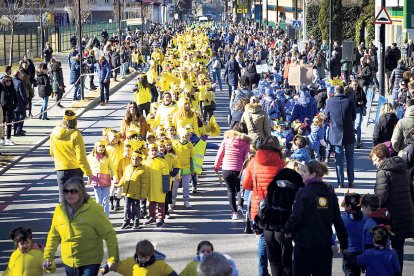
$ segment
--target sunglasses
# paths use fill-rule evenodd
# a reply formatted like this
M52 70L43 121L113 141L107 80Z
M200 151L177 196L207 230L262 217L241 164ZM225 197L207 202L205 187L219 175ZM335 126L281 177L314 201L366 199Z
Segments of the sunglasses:
M68 193L73 194L77 194L79 191L76 189L64 189L63 192L65 194L70 194Z

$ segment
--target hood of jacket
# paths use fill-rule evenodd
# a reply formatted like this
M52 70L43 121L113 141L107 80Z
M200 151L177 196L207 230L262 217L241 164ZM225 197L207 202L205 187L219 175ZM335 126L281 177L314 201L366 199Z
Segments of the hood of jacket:
M414 120L414 104L413 106L409 106L406 110L404 117L413 118Z
M407 167L405 162L401 157L397 156L393 157L391 157L387 159L384 160L379 169L390 171L397 173L405 173L406 171L406 167Z
M301 90L300 95L298 102L300 104L305 108L309 106L315 101L310 95L308 91L302 91Z
M248 112L253 114L258 113L262 111L263 111L262 107L260 103L247 103L245 107L245 111L249 111Z
M248 136L240 132L232 130L229 130L224 133L224 138L234 138L246 141L246 142L251 143L252 141L252 139Z
M166 259L166 255L156 250L155 250L154 254L155 260L164 260Z
M306 187L310 189L314 192L319 196L324 196L324 197L328 196L331 192L332 191L327 184L322 181L315 181L309 183L304 187Z
M67 129L63 127L59 126L57 127L55 127L51 134L54 137L60 140L63 140L68 138L73 132L78 131L75 129Z
M256 156L255 158L258 163L265 166L270 166L274 165L276 160L281 159L279 153L275 151L264 149L259 149L256 154Z

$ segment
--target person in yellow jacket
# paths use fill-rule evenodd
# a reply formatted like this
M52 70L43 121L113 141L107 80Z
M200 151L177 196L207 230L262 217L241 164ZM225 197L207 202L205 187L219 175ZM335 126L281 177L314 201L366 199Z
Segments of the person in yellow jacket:
M138 151L133 151L131 159L131 164L127 166L126 170L118 185L116 186L123 187L123 195L125 196L124 217L124 222L121 227L122 230L130 226L130 222L133 221L133 229L139 229L140 207L140 200L144 200L148 196L148 192L150 184L150 173L147 167L142 164L143 159L143 155Z
M211 87L209 88L208 88L206 94L205 92L205 97L203 103L203 121L206 122L207 122L207 115L210 119L214 114L214 112L216 108L215 95L214 89Z
M197 114L193 111L191 110L191 106L190 99L186 98L180 100L178 106L178 110L174 113L172 121L178 131L179 130L185 128L186 125L193 125L194 129L194 133L199 136L200 135L198 127L197 118Z
M32 232L31 228L26 228L18 227L12 231L10 235L14 243L15 243L16 249L11 255L6 269L3 275L6 276L41 276L44 274L43 263L43 246L34 242L33 243ZM46 272L55 272L56 268L57 267L53 266Z
M176 103L172 101L172 97L170 92L164 92L162 96L162 102L159 106L156 112L154 123L156 126L160 124L166 125L164 124L168 123L171 119L172 120L173 115L178 109Z
M183 198L184 204L186 208L191 208L190 199L190 182L191 176L194 172L193 159L195 155L194 149L192 144L189 140L189 135L191 135L191 132L187 132L186 128L179 129L180 140L173 140L173 148L177 156L178 163L178 167L180 170L180 176L183 189ZM176 179L173 184L173 193L172 202L170 210L171 213L175 207L179 184L180 180Z
M141 74L138 79L138 81L136 85L133 90L134 92L134 100L138 107L142 115L147 116L150 112L151 97L150 90L150 85L148 81L147 76L146 74Z
M177 177L177 176L179 172L177 156L176 156L173 148L171 139L170 139L166 137L164 140L160 141L160 144L164 144L166 146L164 147L160 147L160 151L164 154L164 158L166 162L168 165L170 173L170 188L168 192L166 193L165 206L165 213L167 218L170 218L171 216L169 212L169 207L168 209L169 204L172 204L172 184L175 177Z
M137 243L135 256L136 258L136 263L133 267L133 276L140 276L144 275L149 276L177 276L177 274L172 267L165 262L166 256L160 252L156 250L150 241L146 240L143 240Z
M127 142L124 146L123 156L118 165L117 170L117 174L120 180L122 178L125 172L127 166L131 164L131 160L132 152L136 150L134 150L132 149L132 145L128 143Z
M158 83L158 76L157 65L154 64L153 60L151 60L149 69L146 74L147 74L148 83L150 84L150 90L151 98L151 102L157 102L158 98L158 92L156 86Z
M149 153L148 158L143 162L145 166L149 168L150 174L150 187L148 195L149 207L149 212L150 218L143 224L147 225L155 223L157 227L164 227L165 211L165 206L164 206L166 194L169 190L170 186L170 181L169 168L166 162L163 157L159 156L159 150L157 144L148 144ZM156 221L156 209L158 209L158 221Z
M107 141L106 150L108 154L109 159L111 160L115 170L116 170L116 173L110 187L110 200L111 210L120 209L120 203L122 191L122 188L117 188L113 185L119 181L121 177L118 175L118 171L117 169L119 165L120 160L123 158L123 154L124 148L122 140L120 138L120 133L117 131L112 129L107 136ZM114 201L116 202L116 206L114 205Z
M187 264L183 271L178 275L183 276L198 276L197 268L202 259L207 255L213 252L214 250L212 243L208 241L202 241L198 244L197 249L197 253L193 260Z
M61 202L63 198L62 187L65 181L72 177L83 177L84 174L89 177L93 175L87 159L85 145L81 132L77 128L77 120L75 112L71 110L66 110L64 116L60 125L55 127L50 135L50 154L54 160L55 167L59 189L59 202Z
M48 234L43 260L43 267L48 269L52 268L57 248L60 244L62 261L68 275L77 275L81 276L90 275L97 275L99 268L104 256L103 245L103 239L107 246L107 253L108 257L107 262L110 269L114 270L119 259L119 252L116 234L109 220L105 214L101 206L91 199L85 188L84 181L80 178L73 177L66 181L63 187L64 198L60 204L55 208L50 230Z
M112 161L109 157L106 148L106 143L103 139L96 142L92 151L88 156L88 161L91 166L93 175L89 184L93 186L96 201L103 207L105 212L109 219L109 210L110 208L109 197L111 185L111 181L116 175L116 171Z

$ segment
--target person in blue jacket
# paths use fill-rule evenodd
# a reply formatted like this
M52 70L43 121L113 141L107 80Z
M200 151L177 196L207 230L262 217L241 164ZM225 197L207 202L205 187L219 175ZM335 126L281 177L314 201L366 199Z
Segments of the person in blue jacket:
M76 101L81 99L80 89L81 81L79 80L80 76L80 66L81 68L80 59L80 54L78 53L70 59L70 82L71 86L72 84L74 85L73 100Z
M313 97L311 97L309 90L305 87L299 94L300 96L298 101L294 106L292 111L291 122L295 121L297 118L301 122L305 122L306 119L311 120L312 120L314 116L318 113L316 101Z
M345 227L348 233L348 253L357 256L362 253L364 247L363 240L363 229L367 219L362 213L360 204L361 198L360 194L354 193L348 194L348 192L345 196L342 206L345 208L345 212L341 215ZM343 263L342 267L343 271L346 276L354 276L361 275L361 269L357 266L351 263L345 258L343 258Z
M101 56L99 59L99 64L100 72L99 76L100 84L100 93L101 105L106 104L109 102L109 89L110 83L111 69L109 64L105 57Z

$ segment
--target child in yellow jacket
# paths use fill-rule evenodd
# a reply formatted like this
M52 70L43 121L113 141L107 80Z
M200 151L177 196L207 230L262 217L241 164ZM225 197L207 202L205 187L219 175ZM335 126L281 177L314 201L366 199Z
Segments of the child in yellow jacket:
M178 174L179 172L177 156L176 156L174 151L172 147L172 143L171 139L167 138L165 138L165 139L159 142L160 147L160 151L164 154L164 158L168 166L170 174L170 188L168 192L166 193L165 206L165 213L167 218L171 217L169 212L168 209L168 205L173 203L172 202L172 184L174 179Z
M18 227L12 231L10 235L12 239L16 246L16 250L12 254L8 263L6 270L3 275L6 276L41 276L44 274L43 261L43 246L34 242L32 238L32 231L30 228L26 228ZM56 268L55 266L50 267L52 268L48 268L47 272L55 272Z
M132 219L133 223L133 229L139 229L140 207L140 200L147 198L148 194L150 177L148 168L143 165L142 166L143 156L139 151L133 151L131 159L131 164L127 166L124 174L117 186L123 187L123 195L125 196L124 217L124 222L121 227L123 229L129 227Z
M197 268L199 264L205 256L213 252L214 250L212 243L208 241L202 241L198 244L197 249L197 254L192 261L188 263L181 273L178 275L183 276L198 276Z
M107 134L107 143L106 150L108 154L109 158L116 169L118 168L119 163L123 156L123 151L124 149L122 140L119 132L113 129ZM116 174L115 178L112 182L110 190L110 198L111 210L118 210L121 208L120 205L121 196L122 192L122 188L117 188L113 185L118 182L121 177ZM116 202L116 207L114 204L114 199Z
M184 204L186 208L191 208L189 191L190 193L190 184L191 174L194 172L193 159L195 155L194 149L192 144L189 140L189 136L191 133L191 131L187 131L185 127L179 130L180 140L173 140L173 148L177 156L178 162L178 168L180 168L180 173L181 181L183 189L183 198ZM179 180L175 180L173 184L173 193L172 202L170 210L171 212L174 209L178 192Z
M178 276L171 266L170 266L165 262L166 256L160 252L156 251L152 243L147 240L143 240L138 242L136 246L136 253L132 256L118 262L117 265L116 272L124 276L140 276L144 275L149 276ZM101 267L100 272L101 274L105 274L109 272L108 264L103 267Z
M148 195L149 207L149 212L150 218L143 224L147 225L155 223L157 227L164 227L165 211L165 206L164 206L166 194L169 190L170 186L170 180L169 169L167 164L165 160L159 154L158 144L148 144L149 153L148 158L144 161L144 165L148 167L150 172L150 187ZM158 209L158 216L159 220L156 222L156 209Z
M112 161L111 161L106 150L106 141L102 140L96 141L92 152L88 156L88 161L92 170L92 175L90 183L94 188L95 198L98 204L102 205L106 214L109 219L109 198L111 183L111 179L116 176L116 171Z

